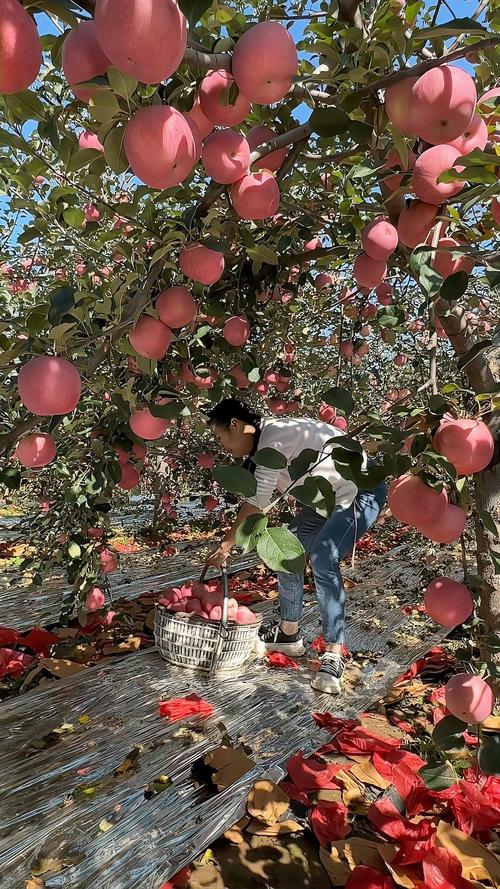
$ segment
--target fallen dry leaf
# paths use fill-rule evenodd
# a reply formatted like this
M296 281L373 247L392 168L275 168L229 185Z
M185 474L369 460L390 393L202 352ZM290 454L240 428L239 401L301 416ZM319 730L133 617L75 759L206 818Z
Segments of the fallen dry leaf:
M389 844L384 844L380 843L377 847L380 855L384 861L387 869L390 873L395 883L405 889L413 889L422 882L417 870L409 866L405 867L392 865L392 861L397 853L396 847Z
M63 658L44 658L40 660L40 664L51 673L51 675L61 678L68 678L87 669L85 666Z
M220 745L204 757L204 763L211 768L215 770L211 780L220 792L230 786L243 775L255 767L255 763L247 756L241 747L234 748L227 745Z
M144 749L142 745L135 745L127 755L123 762L114 770L114 777L118 779L125 778L134 772L138 768L141 755L143 753Z
M292 820L289 820L272 824L265 824L257 819L253 819L245 829L248 833L260 836L276 836L293 833L304 830L304 826Z
M396 739L400 740L407 739L407 734L397 727L391 724L385 715L376 713L378 714L361 714L360 721L363 726L375 734L382 738Z
M342 792L339 788L338 790L322 789L314 793L308 794L312 802L320 802L324 801L337 803L342 802Z
M326 870L332 886L338 887L345 886L352 871L358 865L364 865L383 870L383 862L379 853L377 843L363 838L354 837L349 840L332 841L330 853L326 848L320 847L319 853L321 862Z
M480 843L460 830L443 821L439 821L436 834L436 845L443 847L455 855L459 859L462 866L462 875L467 879L484 882L489 881L494 886L498 886L500 882L500 859Z
M415 679L410 679L392 687L390 691L384 695L384 702L387 704L395 703L405 696L408 695L418 697L422 697L428 687L418 678Z
M384 790L390 786L390 782L382 776L380 774L370 762L364 762L353 765L349 773L352 776L363 784L369 785Z
M135 651L139 649L141 644L141 638L131 635L127 639L119 643L113 643L105 644L102 649L103 654L105 655L123 654L131 651Z
M250 815L262 822L269 824L273 824L279 821L288 809L290 801L287 795L275 784L267 779L255 782L248 795L247 802L247 810Z
M230 842L238 845L244 842L243 830L247 827L251 820L249 816L246 815L224 833L224 837Z
M365 814L373 800L367 798L365 785L357 779L352 777L350 772L341 771L336 774L336 780L340 781L343 785L342 796L342 802L357 814Z
M490 715L481 725L481 729L484 731L496 733L496 732L500 732L500 716Z

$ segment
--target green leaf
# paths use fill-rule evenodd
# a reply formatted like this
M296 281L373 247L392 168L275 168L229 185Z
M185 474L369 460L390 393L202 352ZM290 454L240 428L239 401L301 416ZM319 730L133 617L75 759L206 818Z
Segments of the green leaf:
M268 518L260 514L255 514L247 517L244 521L238 528L236 534L236 545L242 549L244 553L248 553L254 549L260 537L267 527L268 523Z
M368 124L364 122L350 119L348 127L350 135L354 141L360 145L365 145L370 143L373 135L373 128Z
M27 7L41 10L43 12L51 12L71 27L74 28L80 24L80 19L71 11L76 8L75 5L67 0L31 0L31 2L25 4Z
M299 502L311 508L320 515L326 518L330 516L333 511L335 504L335 496L331 485L328 480L320 476L314 477L307 477L302 485L296 486L290 490L290 494L296 498Z
M19 470L13 467L7 467L0 471L0 484L10 490L14 490L20 488L21 478L21 474ZM0 445L1 443L1 436L0 438Z
M212 0L179 0L179 7L188 20L190 27L193 28L199 21L205 12L212 4Z
M131 97L137 88L138 82L136 79L112 66L110 66L107 71L107 76L112 90L116 94L125 99L127 99Z
M446 278L443 283L440 290L440 295L445 299L450 302L457 300L466 292L468 286L469 278L468 274L462 270L451 275Z
M67 285L54 289L49 295L49 300L57 316L62 315L74 307L75 303L75 298L76 289Z
M223 489L231 493L245 497L251 497L255 495L257 489L256 480L252 474L240 466L223 465L216 467L213 471L213 477Z
M24 122L28 120L38 120L40 121L45 119L45 108L35 92L31 90L25 90L12 95L4 95L3 99L9 110L17 120Z
M4 128L0 130L0 147L4 146L16 149L25 150L26 148L26 143L21 137L9 132Z
M483 739L478 752L478 763L481 770L487 775L500 775L500 735L496 734L491 736L487 736L483 735Z
M355 407L355 403L349 391L339 387L332 387L322 394L322 400L324 401L329 405L339 409L348 417L349 417Z
M71 542L68 547L68 551L69 557L73 560L80 558L81 554L81 549L79 545L75 542Z
M69 207L63 211L63 216L64 220L70 227L75 228L81 228L85 221L85 215L84 211L79 208L75 207Z
M413 32L412 38L414 41L418 40L422 40L426 41L430 39L443 38L455 35L467 34L482 35L486 34L486 29L475 20L469 17L455 18L454 19L428 28L418 29ZM471 46L471 53L473 50L473 43Z
M464 739L463 735L467 728L467 724L454 716L450 715L442 718L436 725L432 733L432 740L443 750L447 750L464 746Z
M118 174L126 172L129 168L129 164L123 147L125 131L125 127L121 126L117 126L110 131L105 138L104 143L104 154L106 161L114 172Z
M287 458L280 452L273 448L263 448L256 452L251 459L258 465L277 470L285 468L287 465Z
M102 153L97 151L94 149L82 149L75 152L70 158L67 167L68 172L75 172L97 161L102 160Z
M458 776L451 763L447 762L435 766L425 765L419 769L418 773L422 778L429 789L437 791L446 789L454 785L458 781Z
M349 129L351 122L350 118L343 109L332 106L327 108L318 108L314 110L309 119L309 123L313 131L320 136L327 137L332 137L344 133Z
M270 529L266 529L260 537L256 547L258 555L271 570L297 574L302 574L305 566L305 552L303 546L297 538L287 527L276 527Z
M319 452L310 448L306 448L300 452L298 456L292 459L289 465L289 470L290 478L295 481L303 476L308 470L312 464L316 463L319 456Z
M247 248L247 253L250 259L252 259L252 272L254 275L258 274L263 264L266 263L272 265L278 265L278 256L274 251L262 244L257 244L251 248Z
M489 512L484 510L478 509L478 513L485 528L488 531L496 537L498 536L498 529L496 523L494 519Z
M483 351L493 345L492 339L486 339L475 343L467 353L459 358L457 362L457 368L461 370Z
M183 401L172 401L163 405L158 404L150 405L149 409L152 416L164 419L171 419L180 416L184 406Z
M432 248L425 246L415 248L411 254L409 260L410 268L415 278L426 296L431 297L437 294L442 286L443 280L439 274L434 269L432 265L435 252Z

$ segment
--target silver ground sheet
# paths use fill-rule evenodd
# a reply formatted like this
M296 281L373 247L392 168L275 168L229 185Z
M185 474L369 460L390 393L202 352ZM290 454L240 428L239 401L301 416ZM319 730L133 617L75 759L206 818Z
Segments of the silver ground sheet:
M155 648L93 668L44 689L34 690L3 705L0 717L1 822L0 827L0 884L3 889L24 889L32 861L39 855L79 862L56 874L45 875L46 889L157 889L241 816L251 783L265 774L278 781L290 756L299 750L311 752L331 737L328 732L318 729L311 716L313 709L348 716L358 715L383 696L398 675L444 636L424 614L402 612L401 605L420 602L425 551L403 546L381 557L359 557L356 567L348 572L355 585L348 590L348 645L352 652L361 652L361 667L349 666L345 690L340 698L316 693L311 689L308 662L298 670L274 670L255 660L237 678L208 680L198 674L166 665ZM191 775L192 763L221 742L221 722L233 739L242 740L251 747L255 768L221 794L212 796L195 785ZM196 692L215 706L214 716L202 724L200 736L189 743L179 725L158 716L158 701ZM120 780L113 774L136 744L144 745L137 769ZM303 631L309 642L319 631L317 608L313 601L306 602ZM152 799L145 799L145 787L161 775L168 775L173 784ZM56 736L52 747L44 739L64 723L74 728ZM84 785L98 788L88 799L77 788ZM272 611L271 603L260 610Z

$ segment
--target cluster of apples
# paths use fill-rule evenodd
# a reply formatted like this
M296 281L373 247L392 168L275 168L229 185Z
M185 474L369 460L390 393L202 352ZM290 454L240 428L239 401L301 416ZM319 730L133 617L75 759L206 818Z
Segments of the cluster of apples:
M393 480L389 486L388 501L392 513L397 519L414 527L430 540L440 543L450 543L458 540L465 528L467 515L464 510L449 502L447 488L443 487L439 492L427 486L418 475L406 474ZM441 420L433 439L434 450L444 456L455 468L458 476L467 476L484 470L490 463L494 450L494 442L491 432L483 421L474 418L464 419L449 417Z
M456 161L476 148L484 150L489 138L495 139L494 129L499 116L488 111L487 103L500 94L500 89L491 90L478 101L474 81L467 72L457 66L443 65L431 69L418 78L409 77L396 83L385 92L385 108L390 121L406 136L419 136L425 148L417 157L409 147L405 160L395 148L388 153L385 163L386 170L398 168L412 176L408 189L416 196L401 211L396 228L386 217L378 217L369 223L362 233L362 252L354 262L354 277L359 287L369 290L381 284L387 273L387 260L400 243L411 249L426 241L440 213L439 206L463 190L465 181L439 182L440 175L451 169L464 170ZM464 239L444 236L446 223L442 223L441 235L433 267L443 279L459 271L471 272L475 263L469 256L452 253L468 245ZM383 176L384 185L392 192L402 185L403 172ZM498 198L493 198L490 209L495 223L500 224L500 207ZM482 105L484 114L477 114Z
M479 724L489 717L493 711L495 702L493 692L489 684L481 677L470 673L462 672L451 677L445 687L445 702L447 710L457 718L469 724ZM428 586L424 595L424 604L427 614L437 623L449 629L460 625L472 615L474 604L470 591L467 586L449 577L441 576L434 579Z
M286 151L273 152L262 166L257 163L250 172L250 152L275 135L268 127L255 127L245 136L232 128L246 120L252 103L271 104L283 98L289 90L298 62L296 47L287 30L277 22L267 20L249 28L237 41L232 56L231 70L210 71L202 81L191 111L184 113L171 106L147 106L136 111L125 128L124 149L134 174L153 189L172 188L187 179L201 157L205 172L219 183L230 186L231 202L237 214L243 219L263 219L274 215L279 205L280 193L274 174L284 159ZM95 88L84 84L94 77L105 74L111 65L145 83L158 84L173 75L182 61L187 45L186 21L175 0L166 0L155 8L153 16L146 0L131 0L124 15L121 0L97 0L94 20L81 23L71 31L64 43L62 54L63 71L77 98L86 103L95 95ZM100 141L87 132L82 146L102 150ZM233 103L228 100L231 90L238 92ZM224 128L213 132L215 126Z
M171 588L165 591L160 595L159 602L171 612L185 614L192 614L207 620L221 621L222 616L223 594L220 584L216 582L209 583L187 582L180 587ZM236 599L230 598L228 602L228 619L242 625L255 624L260 620L257 615L245 606L239 605Z

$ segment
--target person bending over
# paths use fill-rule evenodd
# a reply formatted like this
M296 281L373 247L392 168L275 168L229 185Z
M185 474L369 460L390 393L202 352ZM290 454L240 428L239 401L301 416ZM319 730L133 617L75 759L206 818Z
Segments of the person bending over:
M274 470L253 463L252 458L256 451L265 448L273 448L285 456L288 463L307 448L318 452L317 464L311 466L306 474L293 484L300 485L307 476L322 477L331 484L335 498L334 511L326 518L309 507L301 507L289 527L302 544L311 564L326 650L321 659L320 669L312 681L312 688L332 694L340 692L344 665L342 653L345 636L345 591L340 566L341 560L353 549L355 542L373 525L385 503L387 491L385 483L370 491L359 490L353 482L342 478L326 443L343 432L317 419L303 418L262 417L249 406L237 399L227 398L216 405L209 413L208 425L224 451L237 458L246 458L243 465L253 473L256 481L256 494L242 503L232 526L218 547L208 558L206 564L218 568L224 565L235 544L236 531L249 515L262 513L271 502L275 491L283 492L293 483L287 469ZM304 586L304 575L278 571L280 620L261 631L267 650L280 652L295 657L305 654L305 648L299 625L302 613ZM363 453L363 467L367 466L367 456Z

